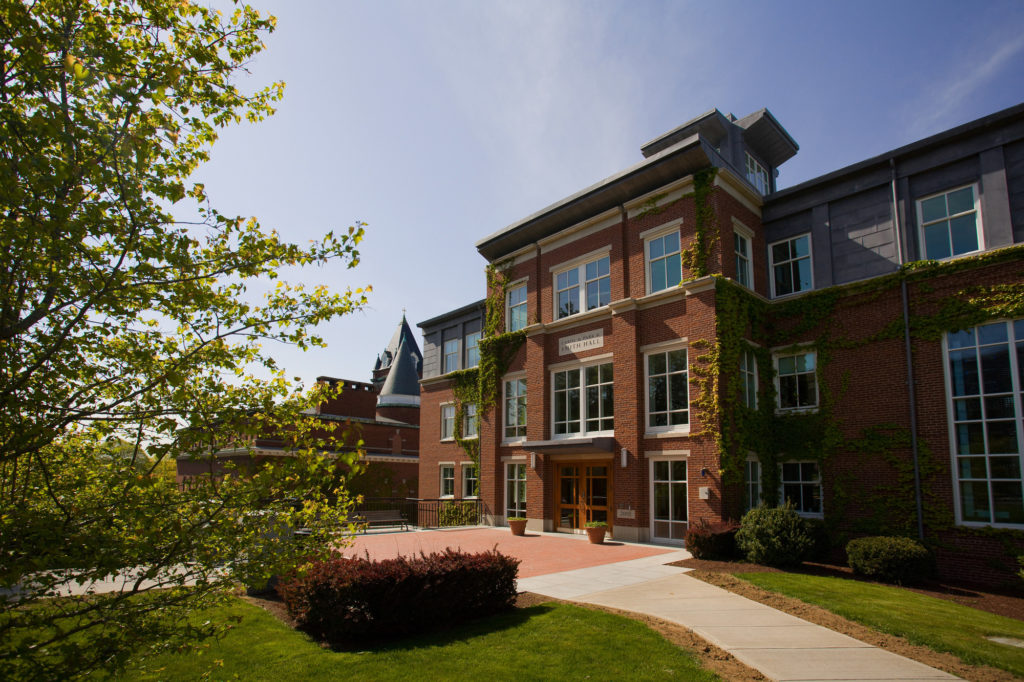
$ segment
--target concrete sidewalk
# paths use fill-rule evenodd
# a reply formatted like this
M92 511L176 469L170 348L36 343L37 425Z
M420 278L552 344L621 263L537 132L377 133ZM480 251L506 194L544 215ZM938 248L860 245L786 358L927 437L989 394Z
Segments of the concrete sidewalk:
M519 580L519 589L561 599L566 599L650 615L682 625L774 680L942 680L959 679L954 676L795 617L686 575L687 569L663 565L690 556L687 551Z

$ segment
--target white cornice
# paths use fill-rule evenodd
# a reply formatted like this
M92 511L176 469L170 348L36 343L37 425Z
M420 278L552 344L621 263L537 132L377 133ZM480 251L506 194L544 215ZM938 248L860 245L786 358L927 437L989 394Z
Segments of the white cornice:
M713 185L720 187L760 218L764 199L756 191L729 169L721 166L716 174Z
M693 176L690 175L632 199L624 204L630 220L643 211L663 205L677 200L693 191ZM649 203L654 200L653 204Z
M541 239L536 242L540 247L541 254L546 253L613 226L621 222L621 216L617 206L588 219L580 222L561 231L554 235Z

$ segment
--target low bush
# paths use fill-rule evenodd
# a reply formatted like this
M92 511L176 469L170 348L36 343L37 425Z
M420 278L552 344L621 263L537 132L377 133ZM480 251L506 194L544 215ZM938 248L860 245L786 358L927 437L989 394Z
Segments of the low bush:
M740 527L736 534L736 544L748 561L771 566L786 567L797 565L807 558L814 544L804 521L788 502L784 507L759 507L751 510L742 518Z
M703 520L697 524L693 524L689 527L685 536L685 546L695 558L707 560L732 560L740 557L736 542L736 533L740 527L739 523L733 520L723 522L711 523Z
M928 549L918 541L904 537L875 536L856 539L849 542L846 548L849 565L856 574L886 582L901 584L911 584L932 576L935 569L934 557Z
M475 525L478 523L477 512L478 505L475 501L471 502L455 502L447 501L442 503L439 509L439 525L442 527L449 527L471 525Z
M519 560L495 551L473 554L450 550L441 553L372 561L366 558L339 558L311 564L285 578L277 589L298 626L316 637L331 642L364 639L383 639L431 630L499 612L514 607Z
M805 528L812 543L810 550L805 558L806 560L823 561L829 558L832 548L832 543L826 526L823 520L810 518L812 519L805 518L804 521Z

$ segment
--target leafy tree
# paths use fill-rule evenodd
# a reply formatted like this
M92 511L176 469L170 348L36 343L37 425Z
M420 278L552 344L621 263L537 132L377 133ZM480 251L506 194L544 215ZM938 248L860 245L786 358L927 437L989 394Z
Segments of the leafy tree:
M207 157L219 127L272 114L283 83L245 94L233 82L275 22L244 5L227 15L181 0L1 0L0 5L0 483L0 668L8 678L67 679L96 668L117 669L134 653L198 642L221 626L189 623L187 613L220 600L236 579L254 585L306 556L323 556L351 501L344 491L321 490L339 462L352 467L354 456L324 456L349 434L324 432L308 415L308 408L326 397L323 386L301 395L276 365L262 344L322 345L313 327L364 305L366 293L267 283L287 266L357 265L362 223L306 246L294 245L255 221L219 214L190 175ZM205 458L228 447L244 454L256 435L288 432L290 453L272 466L206 477L207 484L181 491L158 471L178 458ZM54 598L127 569L134 576L119 592ZM298 524L314 529L310 543L302 547L290 537ZM305 499L301 510L279 500ZM184 214L199 216L187 224L174 218ZM248 288L271 289L262 299Z

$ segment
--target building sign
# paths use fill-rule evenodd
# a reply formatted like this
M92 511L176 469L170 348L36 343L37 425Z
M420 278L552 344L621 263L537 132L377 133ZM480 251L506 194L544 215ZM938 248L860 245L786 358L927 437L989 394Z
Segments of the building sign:
M603 347L603 329L597 329L559 339L559 354L561 355L578 353L587 350L599 348Z
M626 519L635 519L636 517L635 510L631 509L622 509L618 509L616 514L617 518Z

